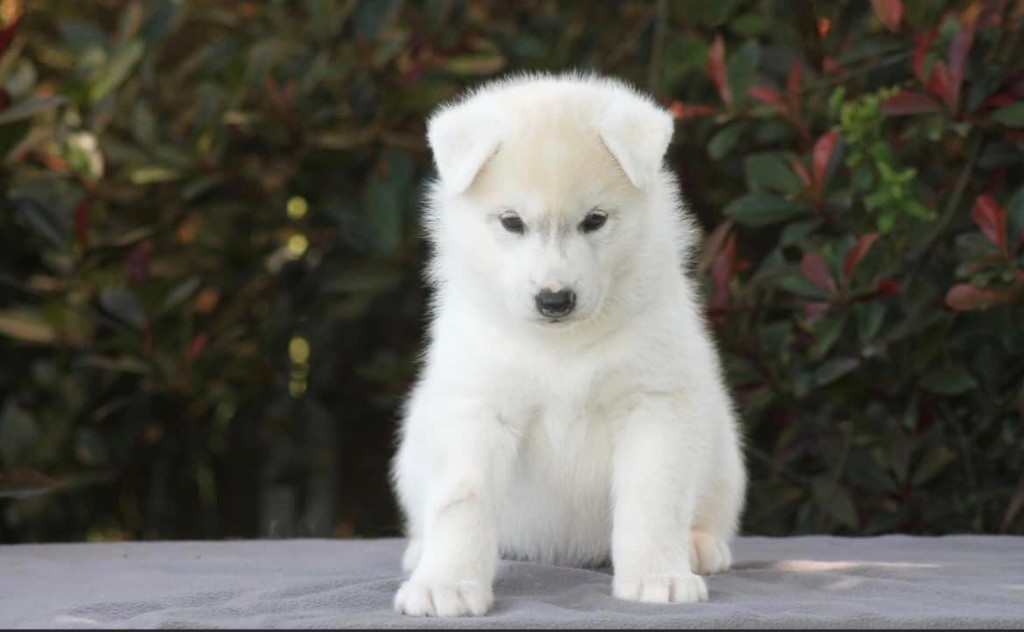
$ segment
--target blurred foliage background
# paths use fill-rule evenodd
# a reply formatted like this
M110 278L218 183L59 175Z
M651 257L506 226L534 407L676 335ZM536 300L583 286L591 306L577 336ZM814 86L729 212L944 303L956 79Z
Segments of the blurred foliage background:
M1024 3L1007 0L767 1L348 1L0 0L0 541L394 535L401 527L386 480L398 405L409 386L422 340L425 296L420 279L424 250L417 209L432 164L423 139L425 117L435 106L477 82L516 70L590 69L624 78L654 93L679 119L669 159L707 236L698 272L743 419L752 481L744 531L759 534L1024 532Z

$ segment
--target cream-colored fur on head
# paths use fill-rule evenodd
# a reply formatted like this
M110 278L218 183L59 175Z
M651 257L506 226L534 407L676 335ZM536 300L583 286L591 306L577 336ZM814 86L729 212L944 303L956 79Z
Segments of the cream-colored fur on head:
M687 602L708 598L702 574L723 571L731 565L728 543L737 526L745 491L745 477L736 422L712 341L700 316L699 297L686 269L695 233L672 176L662 165L672 133L672 118L654 102L619 81L579 75L519 77L489 84L439 111L429 122L428 136L438 170L424 220L433 249L428 278L434 289L429 350L403 419L392 475L411 539L402 565L412 574L396 594L395 608L410 615L483 615L493 603L492 584L499 555L562 565L613 562L613 595L647 602Z

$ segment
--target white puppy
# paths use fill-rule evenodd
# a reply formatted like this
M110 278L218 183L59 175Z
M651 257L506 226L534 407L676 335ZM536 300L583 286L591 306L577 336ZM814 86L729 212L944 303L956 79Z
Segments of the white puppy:
M695 285L685 270L695 231L685 215L675 179L661 166L674 129L670 114L618 81L582 76L528 76L489 84L461 101L442 108L430 119L428 135L440 177L432 186L425 218L434 252L428 276L435 290L429 348L422 374L408 404L392 474L411 538L402 564L412 574L396 594L395 608L410 615L482 615L493 603L492 583L499 555L540 562L579 565L613 562L615 597L650 602L691 602L707 599L706 583L696 573L720 572L730 566L729 538L734 534L744 498L745 477L733 411L721 377L718 357L703 323Z

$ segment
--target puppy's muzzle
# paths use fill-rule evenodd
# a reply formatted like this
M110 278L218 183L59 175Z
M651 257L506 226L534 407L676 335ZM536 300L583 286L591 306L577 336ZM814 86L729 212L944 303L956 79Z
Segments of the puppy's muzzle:
M537 310L544 316L551 319L557 319L565 317L573 311L576 303L576 296L573 291L565 289L554 291L548 289L544 289L537 294L535 298Z

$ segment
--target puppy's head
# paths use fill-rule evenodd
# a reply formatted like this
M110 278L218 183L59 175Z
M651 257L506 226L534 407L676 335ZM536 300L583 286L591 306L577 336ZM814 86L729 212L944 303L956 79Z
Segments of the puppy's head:
M588 321L602 314L608 306L636 293L633 271L651 228L650 216L664 156L673 131L672 116L623 84L600 79L571 77L544 77L514 80L489 86L463 101L442 109L429 121L428 136L439 174L433 193L431 232L439 255L434 274L441 283L462 282L472 285L471 296L496 304L513 317L550 328Z

